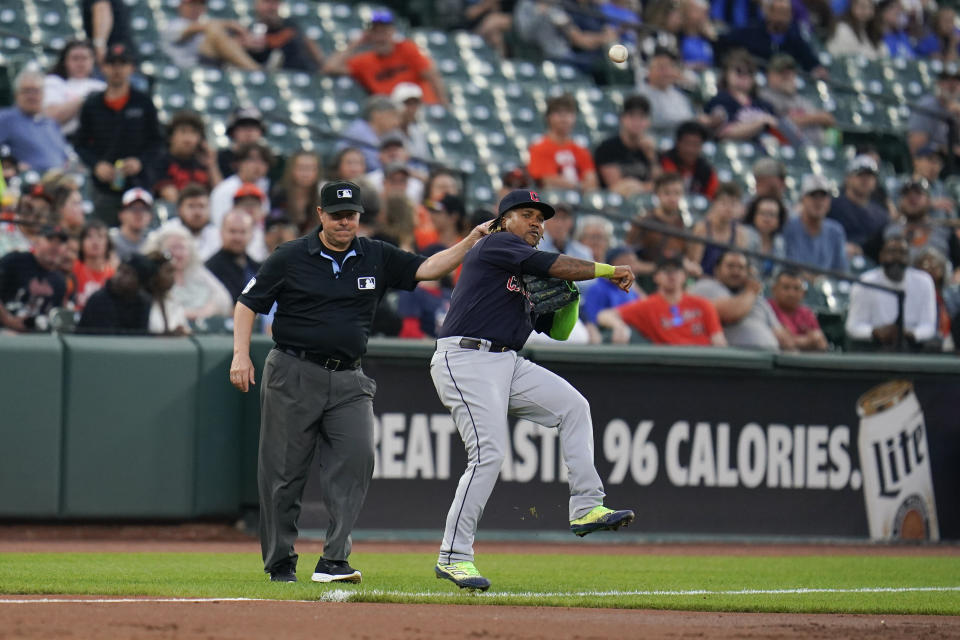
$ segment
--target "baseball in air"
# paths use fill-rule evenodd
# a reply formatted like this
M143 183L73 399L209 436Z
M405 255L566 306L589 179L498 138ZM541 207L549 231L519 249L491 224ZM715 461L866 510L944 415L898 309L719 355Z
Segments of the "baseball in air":
M614 63L622 63L626 61L628 56L628 50L623 44L613 44L608 51L608 56Z

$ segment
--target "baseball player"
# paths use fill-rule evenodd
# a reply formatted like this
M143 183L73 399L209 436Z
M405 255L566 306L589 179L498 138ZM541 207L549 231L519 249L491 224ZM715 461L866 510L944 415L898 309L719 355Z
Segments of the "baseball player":
M610 266L534 249L544 233L544 221L554 215L554 209L531 190L514 190L502 198L491 231L467 253L429 370L441 401L451 412L467 452L467 464L450 507L435 574L464 588L486 590L491 584L474 566L473 543L479 520L499 473L509 443L508 415L558 429L563 458L568 468L570 491L569 516L571 532L581 536L599 530L616 530L634 520L633 510L614 511L603 506L604 490L593 462L593 433L588 401L563 378L517 355L533 329L566 340L576 320L577 297L571 281L605 277L627 291L635 279L629 266ZM542 278L550 278L571 296L561 298L560 307L548 313L532 305L531 289L542 289Z

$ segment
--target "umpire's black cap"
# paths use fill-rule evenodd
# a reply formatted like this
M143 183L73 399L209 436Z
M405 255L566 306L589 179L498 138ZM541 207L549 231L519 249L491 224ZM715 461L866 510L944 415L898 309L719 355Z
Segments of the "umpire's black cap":
M539 195L536 191L524 189L518 189L512 191L501 199L498 209L498 217L503 215L513 209L520 207L530 207L538 209L543 213L545 219L551 218L555 213L554 208L550 205L541 201Z
M320 196L320 206L325 213L336 213L342 211L354 211L363 213L364 209L361 199L361 189L357 184L347 181L334 181L323 186Z

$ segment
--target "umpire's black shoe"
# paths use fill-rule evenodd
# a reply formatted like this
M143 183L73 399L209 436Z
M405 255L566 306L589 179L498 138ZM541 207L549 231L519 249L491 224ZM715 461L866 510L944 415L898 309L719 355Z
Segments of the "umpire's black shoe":
M270 578L272 582L297 582L296 569L294 565L286 565L270 571Z
M326 559L322 557L317 564L311 580L315 582L327 583L332 582L340 582L361 583L361 572L350 567L347 561L335 561Z

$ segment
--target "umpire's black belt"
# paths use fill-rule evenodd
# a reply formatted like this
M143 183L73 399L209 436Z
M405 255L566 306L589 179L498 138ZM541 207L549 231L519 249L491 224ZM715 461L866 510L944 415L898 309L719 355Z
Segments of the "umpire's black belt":
M463 337L459 342L459 346L464 349L478 350L482 350L483 344L484 341L475 338ZM504 352L514 350L510 347L500 343L492 342L491 340L489 350L491 352Z
M289 355L317 364L330 371L337 371L358 369L361 365L361 360L345 361L320 353L277 344L274 348Z

